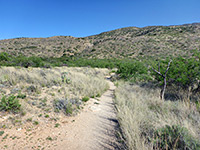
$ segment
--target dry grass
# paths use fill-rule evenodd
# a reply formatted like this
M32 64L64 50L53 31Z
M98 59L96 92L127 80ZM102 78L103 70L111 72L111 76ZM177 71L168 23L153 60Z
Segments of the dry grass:
M27 68L11 67L2 67L0 70L0 83L2 84L6 84L12 86L17 86L22 88L26 85L33 85L38 87L39 88L45 87L49 88L53 86L59 86L63 88L65 88L65 90L70 90L74 95L79 96L92 96L96 94L102 94L105 90L107 87L108 89L107 84L104 80L104 76L109 73L107 69L101 69L81 68L77 68L57 67L52 69L38 68L31 68L25 69ZM64 73L65 73L66 78L70 80L68 84L64 83L63 82L61 77L63 72Z
M44 120L57 120L59 115L55 112L54 105L55 100L60 99L64 99L73 100L78 103L75 112L75 115L80 107L78 106L82 104L81 99L86 96L90 97L95 96L103 93L107 88L108 90L108 85L104 78L104 76L108 74L110 70L104 69L82 68L78 68L58 67L49 69L43 68L32 68L8 67L0 67L0 90L1 94L0 99L4 95L13 95L17 96L21 94L26 95L25 99L19 98L22 108L22 114L15 114L0 113L0 127L9 127L10 123L21 126L25 123L32 122L32 123L36 122L41 123L46 121ZM73 106L69 109L75 109ZM60 113L61 116L65 114ZM63 79L63 74L65 75Z
M197 111L195 106L191 106L189 109L185 104L180 101L173 102L169 101L162 101L158 98L159 96L159 90L144 89L138 85L130 85L127 83L121 83L119 87L117 88L115 93L116 95L116 100L115 100L118 113L118 116L121 127L126 140L125 142L129 149L138 150L146 150L153 149L152 143L149 143L147 139L152 137L155 130L166 125L180 125L187 128L192 135L198 139L200 138L200 116L198 111Z

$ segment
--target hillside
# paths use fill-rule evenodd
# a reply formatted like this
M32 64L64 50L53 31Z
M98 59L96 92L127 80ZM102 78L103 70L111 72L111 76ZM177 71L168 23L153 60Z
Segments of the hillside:
M26 56L34 55L44 57L60 57L64 55L70 56L72 55L90 58L120 58L129 57L131 58L139 56L168 56L170 55L175 56L179 54L183 56L189 55L191 50L200 48L200 23L192 23L194 24L189 24L174 26L150 26L142 28L132 27L123 28L107 32L104 32L100 34L81 38L77 38L69 36L57 36L46 38L20 38L1 40L0 43L0 52L7 52L13 55L17 55L22 54Z

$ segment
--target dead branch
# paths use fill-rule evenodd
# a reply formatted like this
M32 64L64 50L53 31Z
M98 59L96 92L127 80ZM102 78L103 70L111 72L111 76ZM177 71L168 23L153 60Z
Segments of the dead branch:
M166 78L168 70L169 70L171 62L173 61L171 59L168 64L168 66L166 70L164 76L160 71L160 64L158 64L158 70L155 70L152 66L151 69L163 78L164 82L163 88L161 90L160 97L163 101L165 92L167 82Z

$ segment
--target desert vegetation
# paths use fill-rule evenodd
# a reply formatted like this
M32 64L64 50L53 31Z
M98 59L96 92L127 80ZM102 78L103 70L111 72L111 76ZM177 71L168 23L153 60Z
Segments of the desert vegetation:
M7 52L12 55L16 56L23 55L27 56L50 57L75 56L87 58L109 59L114 58L132 58L148 56L164 57L167 56L187 56L191 54L189 50L198 49L199 47L200 26L197 22L197 24L191 24L175 26L151 26L142 28L132 27L123 28L111 31L106 32L96 35L86 37L78 38L73 37L69 36L58 36L46 38L24 38L6 39L0 41L0 52Z
M45 58L34 56L29 57L21 56L13 56L6 53L0 53L1 59L0 79L2 96L1 100L0 107L3 112L15 113L15 117L10 117L2 122L1 126L6 127L10 124L19 125L25 122L31 123L35 125L41 124L43 120L47 119L58 120L57 113L65 115L72 115L77 113L90 98L99 97L108 87L104 77L110 73L116 73L111 79L115 82L118 87L115 92L115 102L121 133L122 140L128 149L199 149L199 128L199 114L200 110L199 97L199 88L200 66L199 61L200 55L198 51L192 50L190 56L186 57L172 57L156 59L153 57L139 57L135 59L88 59L63 56L59 58ZM23 115L23 119L18 118ZM165 90L162 89L164 84ZM99 69L101 68L109 68L107 69Z
M115 101L117 109L120 125L122 129L123 135L128 149L135 149L139 150L146 149L185 149L199 149L200 147L199 138L200 140L199 133L200 129L199 122L200 121L199 114L199 110L194 102L189 108L183 101L178 100L176 101L161 101L159 97L159 89L153 89L145 87L138 85L131 85L127 83L120 83L119 86L115 92L116 97Z
M122 131L122 139L124 139L128 149L165 149L163 150L172 149L200 149L199 133L200 129L199 122L200 121L199 114L199 80L200 74L199 53L194 51L192 57L188 58L179 57L156 60L149 60L142 62L143 66L142 67L138 64L135 68L141 68L138 73L123 74L128 77L127 78L126 82L116 82L117 88L115 92L115 101L117 109L119 121ZM144 75L150 78L141 78L144 80L134 80L144 76ZM165 86L167 92L163 93L163 85Z
M181 150L200 149L200 63L199 42L199 24L190 24L188 25L163 27L163 26L139 28L132 27L115 30L84 38L76 38L68 36L46 38L20 38L0 41L0 112L1 116L0 121L0 136L3 136L2 140L7 139L8 135L4 133L4 129L11 129L14 127L21 130L22 125L28 131L34 127L50 122L54 124L53 128L59 128L62 124L61 118L78 114L88 101L92 98L98 99L109 87L104 77L112 74L111 79L116 85L115 95L114 99L120 130L118 136L126 149L142 150L175 149ZM47 136L46 141L53 141L53 137ZM94 103L99 104L96 100Z
M44 122L45 119L59 120L58 113L65 115L73 115L77 114L87 100L91 97L95 97L102 94L107 88L108 90L108 85L104 79L104 76L110 72L106 69L78 68L75 67L71 68L67 67L43 68L38 68L4 67L0 67L0 92L1 90L0 104L1 116L5 116L1 118L0 127L6 128L10 128L14 125L21 126L26 123L30 123L31 122L36 125L40 123Z

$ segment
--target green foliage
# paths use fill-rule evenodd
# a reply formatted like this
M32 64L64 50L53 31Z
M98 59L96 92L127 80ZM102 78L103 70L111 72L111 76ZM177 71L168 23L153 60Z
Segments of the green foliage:
M55 128L59 127L60 125L61 124L57 123L55 124Z
M131 79L133 81L144 81L151 80L150 76L148 74L148 70L144 63L139 61L135 61L137 60L133 61L122 61L122 62L118 64L118 68L117 72L120 76L122 79L129 80Z
M67 104L65 112L67 115L71 115L73 112L72 104L68 103L70 104Z
M155 133L153 141L154 141L154 149L171 149L184 150L182 149L188 150L192 149L199 150L200 148L200 143L195 138L191 136L186 128L182 127L178 126L180 125L176 125L170 126L166 125L166 126L162 128L157 130Z
M107 68L111 69L114 68L118 68L117 74L119 74L122 79L131 79L135 81L140 81L149 80L150 78L148 74L148 70L143 62L135 61L137 60L133 61L128 59L119 60L121 59L87 59L81 58L69 57L63 56L59 58L42 58L35 56L30 57L26 57L21 55L21 56L14 57L10 57L9 62L7 58L6 61L2 62L0 60L0 65L7 66L19 66L26 67L26 68L30 66L33 67L48 67L60 66L79 67ZM70 79L67 78L67 74L63 74L62 78L63 82L70 83Z
M43 117L48 118L49 118L49 115L47 114Z
M182 88L187 89L187 88L192 86L197 83L200 78L200 65L199 61L194 58L191 58L185 59L181 57L179 57L174 59L173 64L171 68L168 77L174 79L173 83L174 82L177 85L181 86Z
M20 108L21 108L21 104L20 104L18 99L16 99L16 97L12 95L8 97L4 96L1 98L0 105L0 110L3 111L1 110L6 111L19 112Z
M98 93L96 96L97 97L101 97L101 94Z
M32 118L29 118L25 121L32 122Z
M150 64L153 68L158 69L158 61L160 65L160 72L164 74L168 64L170 58L155 61L153 57L140 58L140 60L124 59L89 59L63 56L59 58L43 58L35 56L30 57L26 57L21 55L16 57L8 55L9 54L2 52L4 53L0 53L0 66L15 66L30 67L28 66L35 67L46 67L46 68L58 66L81 67L88 67L107 68L111 69L113 68L117 68L117 73L121 79L130 80L134 82L141 81L149 81L153 79L152 77L154 76L156 81L163 82L163 78L156 73L152 71L149 73L148 67L146 66ZM185 89L196 84L200 77L200 53L194 51L192 56L186 59L182 57L173 58L173 62L171 63L170 68L167 75L167 80L171 79L172 82L177 86L181 87ZM64 83L71 83L70 79L67 78L67 74L63 74L62 78Z
M63 66L79 67L88 67L86 66L101 68L114 68L118 62L118 60L102 59L87 59L81 58L69 57L63 56L59 58L49 57L51 58L43 58L35 56L27 57L22 55L14 57L15 56L11 56L6 53L0 53L0 65L3 66L11 66L34 67L44 67L48 68L52 66L52 67L59 66Z
M53 138L49 136L46 138L46 140L53 141Z
M0 135L1 137L4 133L4 131L0 131Z
M42 67L44 66L44 62L43 62L42 58L34 56L28 57L23 56L20 56L16 57L13 61L14 65L16 65L24 67L30 67L28 66L37 67Z
M28 66L37 67L47 67L49 65L47 61L45 61L45 59L40 57L34 56L28 57L21 55L15 57L8 54L4 52L0 53L0 65L3 66L15 66L30 67Z
M177 58L173 58L173 60L167 73L167 80L169 84L172 84L184 90L188 90L191 86L193 89L194 85L198 85L198 81L200 80L200 63L198 59L194 57L188 58L186 59L182 57L175 57ZM159 71L158 67L159 69L160 67L160 71L163 75L165 73L169 60L170 59L164 59L166 60L161 60L152 62L152 64L153 68ZM156 81L163 83L163 78L155 72L153 71L151 71L151 75L154 76Z
M17 98L25 99L26 98L26 94L19 93L17 96Z
M5 52L1 52L0 55L0 61L9 61L10 59L10 58L9 54Z
M82 98L83 103L84 102L87 102L89 99L90 98L86 96Z
M40 123L38 121L34 121L33 123L34 125L38 125Z
M154 60L156 61L152 60L151 60L147 63L151 64L151 66L152 68L150 68L151 74L151 76L154 76L155 80L159 81L157 82L163 81L163 78L154 71L152 69L153 68L161 73L162 74L164 75L168 65L169 61L170 61L169 58L165 58L167 59ZM170 68L167 74L169 74L170 70L171 72L171 66L173 65L173 61L170 65Z
M68 77L68 73L67 72L63 72L61 75L62 82L65 83L70 84L71 83L71 79Z

